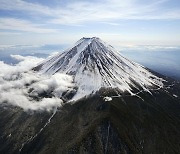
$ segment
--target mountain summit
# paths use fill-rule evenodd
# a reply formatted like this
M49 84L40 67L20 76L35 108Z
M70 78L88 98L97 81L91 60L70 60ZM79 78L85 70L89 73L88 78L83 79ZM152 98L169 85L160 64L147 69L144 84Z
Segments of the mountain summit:
M97 37L87 38L82 37L79 41L77 41L73 47L46 60L36 67L34 69L35 71L39 71L43 73L50 74L54 74L58 72L68 74L73 76L75 84L78 88L77 92L74 98L75 101L80 98L95 92L104 87L116 88L122 92L126 91L132 94L132 88L140 90L147 90L151 87L163 87L162 79L161 79L153 74L141 65L131 61L125 58L121 55L111 46L107 44Z
M91 38L81 38L73 47L46 60L33 69L38 75L42 73L51 76L57 75L53 82L45 82L42 87L47 84L52 84L60 79L57 72L68 74L72 76L74 81L75 86L61 95L56 96L53 92L51 87L46 91L43 90L34 97L28 97L28 99L37 99L37 106L42 98L48 98L43 101L43 105L50 104L52 99L55 97L57 101L63 100L62 106L54 106L53 110L48 112L25 112L21 108L12 106L6 106L6 102L0 105L0 153L13 154L85 154L153 154L180 154L180 116L179 112L180 108L180 82L161 75L157 73L153 73L148 69L123 57L112 47L108 45L98 38L95 37ZM33 90L30 85L26 85L30 90L25 95L32 94ZM56 88L62 88L60 84ZM13 99L19 99L18 96ZM24 102L23 98L20 102Z

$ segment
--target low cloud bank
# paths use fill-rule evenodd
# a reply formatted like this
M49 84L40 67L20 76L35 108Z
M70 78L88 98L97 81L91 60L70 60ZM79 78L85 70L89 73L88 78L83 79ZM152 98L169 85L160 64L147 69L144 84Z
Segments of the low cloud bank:
M25 110L25 111L32 110L44 110L49 111L56 107L60 107L63 101L62 101L61 97L63 93L64 92L72 90L74 86L72 77L65 74L56 73L56 74L51 76L43 75L39 73L31 71L31 68L35 66L44 59L30 56L25 57L18 55L11 55L11 56L19 61L19 63L15 65L10 65L3 63L5 62L0 61L0 104L10 105L17 106Z

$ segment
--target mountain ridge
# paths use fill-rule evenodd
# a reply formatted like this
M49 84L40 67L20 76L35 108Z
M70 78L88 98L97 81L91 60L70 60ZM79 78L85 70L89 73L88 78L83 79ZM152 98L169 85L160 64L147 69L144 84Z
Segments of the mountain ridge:
M111 46L107 44L100 39L96 37L90 38L83 38L76 42L72 48L66 50L62 53L60 53L46 60L32 70L39 71L45 74L50 74L48 75L54 74L58 72L65 73L74 77L74 82L78 88L77 93L73 99L76 100L97 91L103 87L109 88L107 87L117 88L123 92L127 91L133 95L132 88L143 89L148 91L148 87L162 87L164 80L158 77L150 72L143 66L127 59L122 56Z
M4 104L0 104L0 153L13 154L23 154L27 153L32 154L36 153L41 154L47 154L52 153L57 154L61 153L74 154L97 154L109 154L113 153L122 154L160 154L162 153L179 154L180 150L180 116L179 112L180 106L180 82L161 75L133 62L127 60L121 56L118 62L122 61L122 66L125 70L124 75L129 79L133 73L140 73L136 81L130 81L135 85L130 87L131 91L124 91L115 86L108 86L104 87L100 85L94 92L90 90L73 103L66 102L72 98L68 95L73 95L78 94L79 86L82 91L80 82L93 85L97 83L87 79L85 82L81 79L76 83L77 89L74 94L69 91L63 94L64 101L60 107L55 107L48 112L43 111L25 112L21 107L7 106ZM89 38L86 37L87 49L77 50L77 45L83 42L85 38L82 38L76 45L62 53L48 59L33 69L37 73L42 73L48 75L53 75L53 73L64 72L70 75L74 76L74 81L77 74L83 76L87 70L94 75L98 74L107 76L108 79L112 77L104 73L100 74L95 60L92 64L98 69L90 71L91 65L89 66L89 62L87 57L97 54L96 57L99 58L94 47L93 42L89 47ZM120 70L122 74L122 68L117 66L112 58L107 63L107 71L113 71L109 73L115 74L111 67L116 71ZM111 52L106 48L97 48L100 55ZM151 84L145 86L143 81L138 84L140 77L145 77ZM36 98L47 97L51 100L51 90L50 93L43 93ZM74 56L76 57L73 63L72 68L67 66ZM86 56L81 52L94 53ZM134 67L141 68L134 72ZM131 65L133 70L128 69ZM113 77L111 82L116 81ZM116 69L111 61L115 63ZM146 73L142 74L141 69ZM78 51L81 53L76 56ZM80 58L81 61L75 62ZM99 68L104 69L105 66ZM106 54L105 57L109 58ZM81 69L85 69L83 72Z

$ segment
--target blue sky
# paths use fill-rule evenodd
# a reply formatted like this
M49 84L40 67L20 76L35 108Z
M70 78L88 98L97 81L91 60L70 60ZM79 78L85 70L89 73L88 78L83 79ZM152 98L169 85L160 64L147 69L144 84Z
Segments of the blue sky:
M70 44L77 41L79 39L84 36L86 37L97 36L115 46L125 45L125 46L148 45L171 46L180 46L180 0L0 0L0 46L13 45L29 45L52 44Z

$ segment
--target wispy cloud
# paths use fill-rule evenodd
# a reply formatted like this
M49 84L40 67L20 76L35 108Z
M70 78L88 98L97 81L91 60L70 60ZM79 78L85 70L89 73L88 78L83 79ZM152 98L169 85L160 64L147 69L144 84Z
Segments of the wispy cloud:
M0 32L1 37L2 35L6 36L11 35L20 35L22 33L16 32Z
M145 52L152 51L178 51L180 50L180 46L168 46L152 45L123 45L125 46L120 45L115 47L117 48L117 49L121 51L128 51L126 52L131 51L147 51Z
M53 0L49 1L19 0L0 0L0 28L2 39L0 39L0 44L23 44L28 44L32 44L57 43L65 43L74 41L80 37L82 37L86 34L92 34L95 36L101 37L106 39L107 37L112 41L116 40L129 43L134 42L137 44L160 44L179 45L179 31L180 17L179 0L153 0L149 1L137 0L91 0L77 0L61 1ZM29 41L25 40L23 35L17 35L17 37L11 32L20 33L26 32ZM104 37L104 35L97 35L100 33L104 33L119 34L115 37L111 36ZM163 37L166 35L170 37ZM169 27L168 24L172 24Z
M102 22L100 23L107 24L113 26L117 26L121 25L121 24L113 22Z
M86 1L75 1L67 2L62 6L54 6L54 8L42 5L42 4L26 2L21 0L1 0L0 9L7 10L13 10L22 11L28 14L35 15L39 14L39 16L48 16L51 18L46 22L53 24L72 24L76 25L84 23L90 21L103 21L110 24L114 23L113 20L128 19L139 19L143 20L160 19L180 19L180 11L174 8L168 9L162 5L169 1L167 0L153 0L150 2L145 2L143 3L138 0L128 0L124 1L114 0L104 0L106 1L98 0L96 2Z
M10 30L21 31L28 32L43 33L52 33L57 31L54 29L43 28L43 25L38 24L34 24L28 21L19 19L11 18L0 18L0 29L3 30Z
M0 9L3 10L8 10L13 11L11 10L24 11L27 13L34 14L40 13L42 14L46 14L48 15L52 14L52 10L54 9L51 10L48 6L44 6L39 4L27 2L22 0L0 0L1 6L0 4Z

